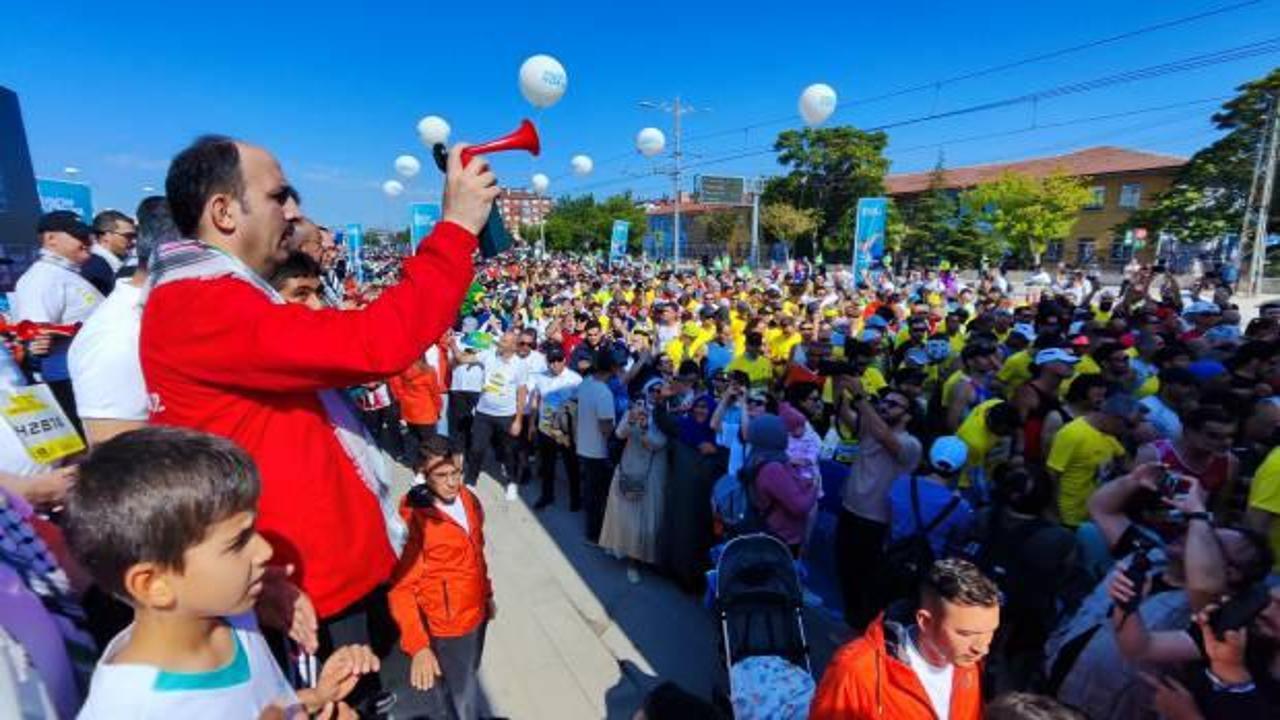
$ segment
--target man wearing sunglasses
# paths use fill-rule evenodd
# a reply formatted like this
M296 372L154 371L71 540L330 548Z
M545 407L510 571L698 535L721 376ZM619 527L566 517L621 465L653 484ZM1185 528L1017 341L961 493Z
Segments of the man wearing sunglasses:
M125 260L136 243L137 233L135 223L127 216L117 210L105 210L94 217L92 236L93 242L90 248L90 256L81 269L81 274L103 295L109 295L115 287L117 277L125 263Z

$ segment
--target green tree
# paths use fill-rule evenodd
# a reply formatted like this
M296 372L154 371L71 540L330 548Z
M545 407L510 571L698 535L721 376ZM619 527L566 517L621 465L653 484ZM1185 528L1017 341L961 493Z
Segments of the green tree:
M967 212L972 213L976 220L989 224L993 238L1038 263L1049 241L1065 237L1075 224L1080 210L1092 197L1085 180L1057 171L1043 178L1035 178L1025 174L1006 172L995 180L981 184L965 193L961 201Z
M779 134L774 145L779 164L789 168L788 174L770 179L765 186L762 198L766 204L786 203L796 208L816 211L818 243L821 249L836 252L850 249L851 238L837 232L854 211L858 198L883 195L883 179L890 165L883 154L889 140L884 132L866 132L850 126L788 130ZM788 239L797 240L801 236L793 235Z
M588 253L608 249L614 220L625 220L630 222L628 237L628 247L632 250L638 250L647 227L647 217L643 209L637 206L629 193L611 196L599 204L591 194L574 197L561 197L545 220L546 244L549 250Z
M958 205L955 194L946 188L946 178L941 156L930 175L929 184L925 192L912 202L905 204L904 221L905 226L900 251L909 255L914 263L930 258L939 258L944 245L949 245L949 235L957 219ZM960 258L948 258L958 262Z
M704 223L707 240L715 247L717 254L726 252L731 256L738 256L740 243L735 242L737 231L741 224L740 214L735 209L727 209L721 211L708 213L701 216L700 221Z
M1217 128L1227 132L1220 139L1195 153L1179 171L1170 187L1159 195L1150 206L1134 212L1127 221L1115 227L1118 236L1130 229L1145 228L1152 234L1165 232L1184 242L1200 241L1240 232L1256 160L1256 152L1265 129L1268 109L1272 98L1280 98L1280 67L1263 77L1240 86L1236 96L1222 105L1211 119ZM1280 226L1280 202L1272 195L1270 227ZM1275 192L1280 194L1280 183Z
M759 222L766 235L780 242L793 242L802 237L807 237L815 231L818 225L817 211L811 210L803 210L785 202L777 201L761 205L759 213Z

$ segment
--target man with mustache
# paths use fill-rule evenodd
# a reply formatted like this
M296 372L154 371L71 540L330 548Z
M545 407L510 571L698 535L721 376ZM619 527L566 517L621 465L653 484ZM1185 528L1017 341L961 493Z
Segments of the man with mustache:
M402 280L361 310L313 309L285 302L266 280L287 255L289 241L300 215L295 195L276 159L263 148L226 137L206 135L178 154L167 171L166 192L175 224L185 240L164 244L152 265L152 289L142 317L141 358L155 423L194 428L232 439L253 457L263 477L258 524L282 566L289 567L319 614L319 652L324 656L336 645L374 640L368 623L385 605L385 588L395 561L398 522L377 450L366 442L358 420L335 390L399 374L424 353L452 323L473 277L472 253L499 188L482 158L463 168L457 147L450 153L443 220L404 263Z

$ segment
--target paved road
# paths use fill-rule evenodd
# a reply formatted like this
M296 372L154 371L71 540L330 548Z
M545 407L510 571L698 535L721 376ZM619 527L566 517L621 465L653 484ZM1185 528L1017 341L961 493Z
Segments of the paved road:
M562 505L536 513L530 509L537 489L525 486L520 501L506 501L498 484L485 473L477 490L486 511L486 534L490 574L494 581L498 616L489 629L480 679L490 714L521 720L568 720L600 718L630 718L648 690L661 679L674 680L688 690L708 697L724 671L717 652L718 633L712 617L697 599L684 595L663 578L646 571L636 586L626 579L625 564L584 543L581 514L570 514ZM816 615L807 620L816 669L824 665L843 633L839 625ZM396 465L398 486L407 487L410 473Z

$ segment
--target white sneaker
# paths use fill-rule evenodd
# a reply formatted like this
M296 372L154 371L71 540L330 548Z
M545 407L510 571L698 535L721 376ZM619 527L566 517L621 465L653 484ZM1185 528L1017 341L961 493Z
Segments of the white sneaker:
M641 581L641 575L638 569L633 565L628 565L626 573L628 581L632 584L639 584Z
M518 485L514 483L508 483L506 487L505 497L507 501L514 501L519 500Z

